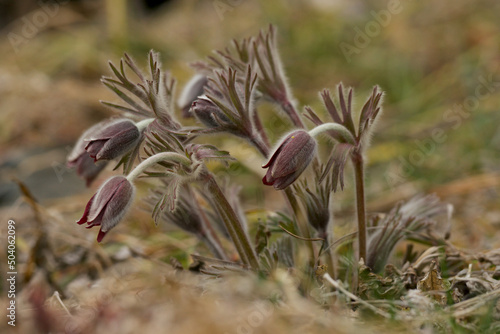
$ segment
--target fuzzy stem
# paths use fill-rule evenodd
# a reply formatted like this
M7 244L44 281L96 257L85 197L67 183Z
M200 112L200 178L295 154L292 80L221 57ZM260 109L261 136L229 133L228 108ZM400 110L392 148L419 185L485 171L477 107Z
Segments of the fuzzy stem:
M286 113L292 121L295 126L299 128L305 128L305 126L300 117L299 114L296 109L292 103L289 99L285 98L284 100L280 102L281 107Z
M213 197L218 212L221 217L240 256L243 262L255 270L259 270L259 265L257 257L253 248L236 214L224 195L214 178L207 170L203 175L209 192Z
M255 135L249 136L249 140L259 151L263 156L267 158L268 157L270 152L269 145L269 144L264 141L262 137L258 134L253 134Z
M353 163L355 175L356 199L356 205L358 225L358 235L359 251L359 255L358 259L363 259L366 263L367 255L367 248L366 250L367 242L366 219L365 199L364 182L364 173L363 158L359 150L352 153L351 159Z
M127 179L131 182L135 180L138 176L151 166L159 162L164 161L171 161L180 163L188 167L192 164L191 160L184 155L178 153L172 152L163 152L152 156L143 161L138 165L127 175Z
M315 127L315 128L309 131L309 135L313 137L315 137L322 133L330 131L334 131L336 132L344 139L349 143L353 145L355 145L356 141L352 134L347 128L342 125L338 123L325 123Z
M155 120L155 118L147 118L149 119L145 119L136 123L137 129L138 127L139 132L141 132L147 128L147 126Z
M294 228L297 230L294 232L310 240L311 236L308 226L302 218L300 207L290 187L288 187L282 192L295 217L295 221ZM270 149L268 144L258 138L254 136L251 140L253 144L257 147L264 157L268 157L270 153ZM309 249L311 259L314 259L315 253L314 245L312 241L305 241Z
M200 239L205 242L212 251L216 257L223 260L227 260L229 259L212 225L208 219L204 211L201 207L198 201L195 197L193 192L190 187L188 187L189 195L192 197L202 223L203 230L200 234Z
M266 132L263 126L260 118L256 110L255 109L252 115L253 123L257 131L260 136L259 136L265 147L269 148L270 146L269 140Z
M299 204L292 191L290 187L288 187L283 190L288 203L291 208L293 213L294 213L296 224L295 228L297 229L296 233L306 238L307 239L311 239L311 235L308 226L302 218L303 217L301 211ZM314 245L312 241L305 241L309 249L311 261L314 261L315 256L315 252Z

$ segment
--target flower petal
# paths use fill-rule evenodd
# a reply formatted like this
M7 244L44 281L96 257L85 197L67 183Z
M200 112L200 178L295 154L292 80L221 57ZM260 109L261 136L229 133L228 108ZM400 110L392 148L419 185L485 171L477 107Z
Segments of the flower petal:
M101 229L103 228L101 228L98 234L97 238L97 242L99 242L100 243L106 234L108 232L105 232Z
M96 155L96 160L111 160L118 157L127 152L130 151L140 138L140 133L137 127L134 124L134 127L118 133L104 143L100 150Z
M102 230L106 232L115 226L123 217L132 203L133 202L134 194L135 190L132 184L126 179L126 182L122 182L118 187L113 197L106 207L104 212Z
M128 182L125 177L121 176L114 176L106 181L98 190L95 196L94 205L92 205L88 218L89 221L94 221L105 208L108 204L108 203L113 197L118 188L119 184L123 182Z
M77 225L78 223L80 225L88 222L88 215L93 202L95 197L95 195L91 197L91 198L88 202L85 208L83 215L81 219L77 221Z
M106 143L106 140L90 140L86 146L85 148L91 158L95 158L93 159L96 160L96 158L100 151Z
M280 152L273 164L270 168L272 173L272 178L278 178L292 174L298 171L302 172L308 165L314 156L316 147L316 142L307 132L300 130L291 134L284 143Z

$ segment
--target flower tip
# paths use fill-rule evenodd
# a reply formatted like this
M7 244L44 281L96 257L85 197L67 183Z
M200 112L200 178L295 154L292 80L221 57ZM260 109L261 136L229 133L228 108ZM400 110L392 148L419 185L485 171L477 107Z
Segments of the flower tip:
M106 234L108 232L103 232L102 229L101 229L98 234L97 238L97 242L100 243Z
M81 225L87 223L87 220L85 216L75 222L78 223L76 224Z
M269 181L267 179L267 174L263 177L262 181L264 185L272 186L274 184L275 180Z

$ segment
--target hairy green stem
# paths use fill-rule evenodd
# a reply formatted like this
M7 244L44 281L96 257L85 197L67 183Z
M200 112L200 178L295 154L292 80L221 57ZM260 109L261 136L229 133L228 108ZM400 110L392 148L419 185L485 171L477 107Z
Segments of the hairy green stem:
M315 128L309 131L309 136L310 134L313 138L325 132L331 131L335 131L338 134L349 143L355 146L356 142L356 141L351 132L344 126L338 123L325 123L315 127Z
M300 235L310 240L311 236L310 231L307 225L303 219L299 204L292 191L290 187L287 188L282 191L287 202L293 213L295 218L294 220L295 224L294 228L296 229L295 233ZM259 150L264 157L268 157L270 153L270 149L269 144L265 142L258 136L254 136L251 140L252 142ZM310 254L311 262L315 257L315 252L314 245L312 241L306 241Z
M362 154L358 151L353 152L351 157L354 168L355 177L356 197L356 206L358 225L358 233L359 255L359 259L363 259L366 263L367 257L367 241L366 218L365 198L364 181L364 167Z
M203 177L209 192L213 197L216 208L224 223L227 230L238 252L243 263L249 266L254 270L259 270L259 264L257 256L239 219L212 175L207 171L205 171Z
M147 128L147 126L155 120L155 118L147 118L149 119L145 119L136 123L137 129L138 127L139 132L141 132Z
M188 167L192 165L192 161L184 155L178 153L172 152L163 152L152 156L143 161L138 165L127 175L127 179L131 182L135 180L138 176L151 166L159 162L164 161L171 161L180 163Z
M190 187L188 187L189 195L192 197L201 220L203 230L200 234L200 239L205 242L217 258L224 260L228 260L229 259L213 227L199 203Z

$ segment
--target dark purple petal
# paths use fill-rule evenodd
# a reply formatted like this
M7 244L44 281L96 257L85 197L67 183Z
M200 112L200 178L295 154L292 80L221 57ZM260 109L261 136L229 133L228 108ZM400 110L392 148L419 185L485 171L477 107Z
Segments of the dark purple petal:
M133 202L134 194L135 190L131 183L127 181L121 184L115 194L112 200L108 204L105 209L102 224L101 231L106 232L110 230L120 222L126 213Z
M94 132L84 139L87 143L85 149L96 161L101 160L111 160L119 157L131 150L137 143L140 139L141 135L136 125L132 121L125 119L118 119L120 120L115 120L105 125L96 132Z
M277 149L273 155L272 155L267 164L263 165L262 168L268 168L274 164L274 160L275 161L282 150L283 148L283 144L281 144Z
M106 207L113 197L118 189L118 186L123 182L129 182L126 178L122 176L114 176L109 179L100 187L95 196L94 205L92 205L90 212L88 216L88 220L92 222L104 211Z
M102 223L103 218L104 214L104 211L101 211L98 216L91 221L89 221L86 223L89 225L85 227L87 228L91 228L95 226L100 226Z
M271 176L271 172L272 171L268 170L265 176L264 176L262 180L263 184L268 185L273 185L275 181L276 180L273 180Z
M136 145L137 141L140 137L139 131L137 127L132 128L132 129L118 133L110 139L106 141L96 156L96 160L111 160L120 156L129 151Z
M106 142L106 140L92 140L90 141L89 141L85 148L89 156L95 160L97 160L96 158L100 151L102 149Z
M97 242L99 242L100 243L104 237L107 232L102 231L102 228L101 228L98 234L97 238Z
M99 131L92 133L83 139L89 141L94 140L101 140L110 139L118 133L131 130L136 127L134 123L130 120L126 119L114 119L116 120L109 121L101 127Z
M123 176L114 176L105 182L89 202L85 210L84 217L77 223L82 224L86 222L88 224L87 228L91 228L95 226L101 226L98 238L99 243L107 232L117 225L126 213L133 201L135 189L133 185Z
M276 179L275 180L272 185L277 190L282 190L284 189L294 182L301 174L302 173L295 173L297 174L292 174L287 176Z
M68 163L75 163L80 156L88 153L84 150L88 143L85 139L93 136L99 132L109 121L104 121L106 122L101 122L93 126L85 131L80 137L77 141L72 151L67 158Z
M91 137L99 133L110 121L108 120L94 125L83 133L76 143L72 151L67 158L67 166L71 168L76 167L76 171L79 176L85 178L87 186L96 178L99 173L106 165L106 163L94 164L94 160L90 158L89 153L84 149L89 143L83 139Z
M269 161L263 168L269 168L263 179L264 185L271 185L276 189L281 190L287 187L295 181L307 167L314 157L316 150L316 142L305 130L296 130L285 137L272 156Z
M77 221L77 224L81 225L82 224L87 223L88 219L88 215L90 210L90 208L94 200L95 196L95 195L91 197L91 198L87 204L84 211L83 215L81 219Z
M300 170L299 174L307 167L315 153L316 142L306 131L296 131L288 137L281 147L281 150L270 168L272 173L272 178L278 178L292 174Z

